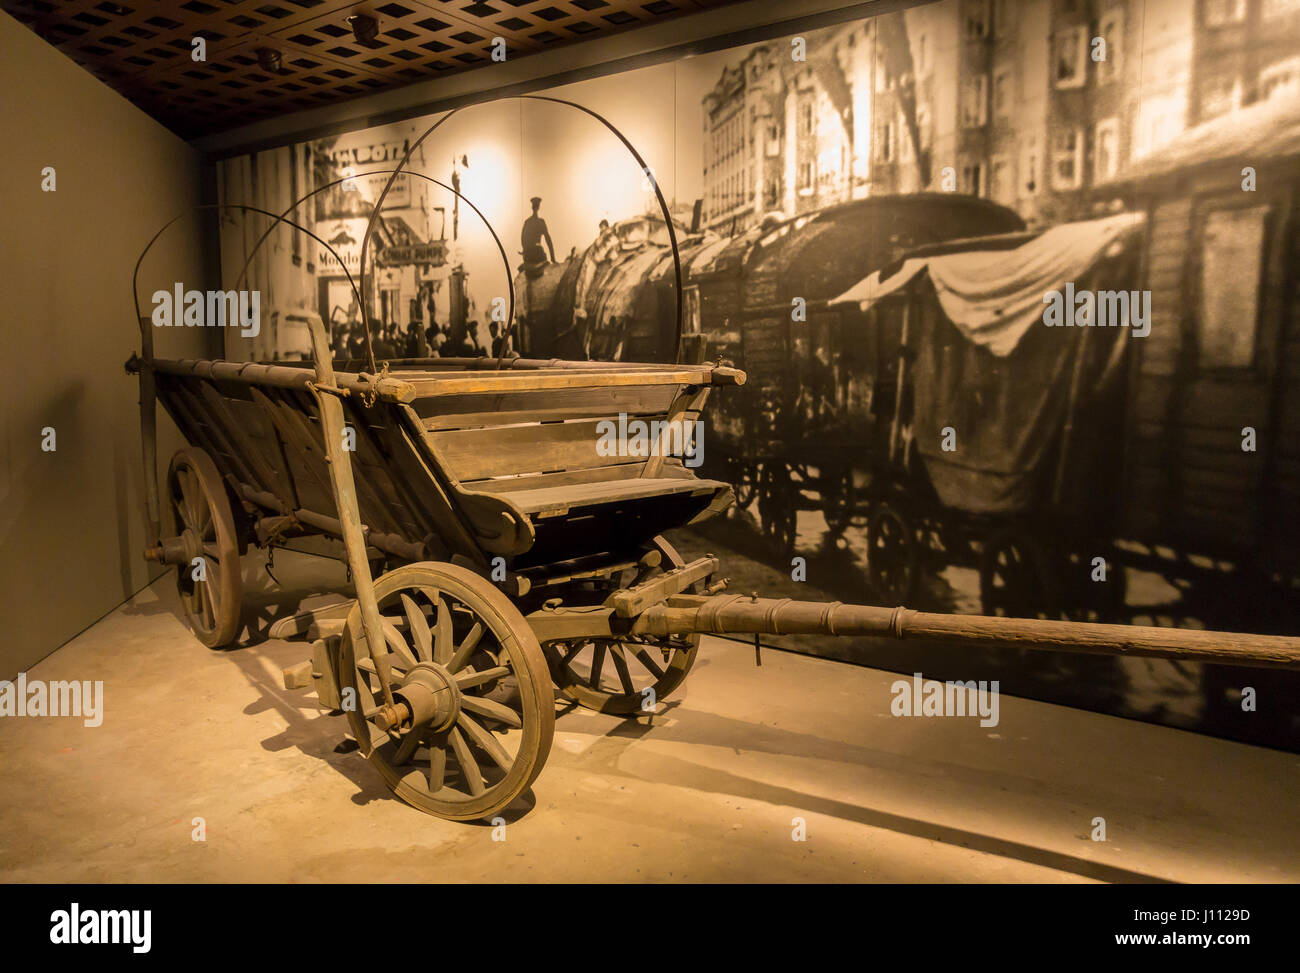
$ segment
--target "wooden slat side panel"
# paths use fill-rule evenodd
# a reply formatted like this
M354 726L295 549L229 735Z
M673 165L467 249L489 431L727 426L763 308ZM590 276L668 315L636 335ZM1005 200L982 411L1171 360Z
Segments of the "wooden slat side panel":
M619 464L585 469L543 474L501 478L476 482L469 485L471 489L496 495L507 495L520 490L530 490L553 486L612 481L638 478L643 467L641 462Z
M655 370L639 368L634 370L595 370L588 372L565 370L554 372L510 372L459 373L437 378L406 378L416 391L417 398L432 397L439 398L481 393L573 389L604 389L653 385L708 384L712 375L712 367L677 366L669 370Z
M675 385L602 388L538 390L454 395L416 400L412 406L424 421L427 429L446 429L517 422L574 419L625 414L644 415L665 412L680 388Z
M580 421L433 432L429 435L450 466L456 478L464 482L525 473L543 473L632 463L643 467L647 457L604 456L598 447L601 440L601 423L609 420L578 420Z

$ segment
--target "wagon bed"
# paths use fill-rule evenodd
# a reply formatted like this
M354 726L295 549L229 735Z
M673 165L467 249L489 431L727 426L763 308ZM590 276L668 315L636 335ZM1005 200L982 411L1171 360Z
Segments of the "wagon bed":
M730 488L720 481L697 478L678 456L603 456L597 448L603 421L691 422L698 418L711 384L736 381L735 371L717 366L617 365L508 360L497 370L495 360L481 358L398 364L377 380L363 372L336 371L346 427L355 433L351 457L361 522L373 549L403 560L504 557L515 567L535 566L604 552L612 542L632 550L667 528L709 517L730 504ZM203 448L214 460L225 485L250 517L272 514L293 518L299 526L339 535L313 369L306 367L194 360L154 361L158 396L188 442Z

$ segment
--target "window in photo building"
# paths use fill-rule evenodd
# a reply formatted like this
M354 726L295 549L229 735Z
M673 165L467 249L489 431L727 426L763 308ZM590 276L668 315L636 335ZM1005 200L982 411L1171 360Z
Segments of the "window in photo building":
M1071 190L1079 188L1082 182L1082 160L1083 140L1082 129L1076 127L1063 129L1054 133L1052 151L1052 187L1057 190Z
M1205 368L1246 368L1253 364L1258 326L1259 296L1268 208L1259 206L1246 209L1219 209L1206 215L1201 233L1200 250L1198 344L1199 364Z
M1053 82L1057 89L1081 88L1086 83L1086 72L1088 40L1087 29L1082 25L1065 30L1053 34L1052 47Z

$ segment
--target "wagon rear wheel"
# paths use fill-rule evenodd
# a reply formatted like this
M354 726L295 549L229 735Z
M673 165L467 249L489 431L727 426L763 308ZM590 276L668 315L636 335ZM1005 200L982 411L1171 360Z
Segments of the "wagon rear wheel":
M800 489L790 469L783 464L765 462L760 471L758 485L758 509L761 528L782 557L788 557L794 552L797 532L797 518Z
M980 583L982 611L985 615L1027 618L1060 619L1062 612L1058 572L1047 548L1026 530L1006 529L993 534L985 545L980 564Z
M728 464L727 477L733 488L735 496L735 511L742 511L748 508L753 502L757 494L757 472L753 466L741 460L731 460Z
M389 572L374 582L387 644L376 651L364 636L358 607L353 609L341 641L338 667L341 698L354 735L362 751L400 798L420 810L450 820L473 820L492 816L514 802L535 781L549 754L554 730L554 698L544 656L530 626L510 601L485 579L461 567L446 564L416 563ZM411 716L394 725L383 698L378 667L387 661L393 697Z
M545 650L555 684L565 696L592 710L617 715L628 715L653 711L658 702L681 685L694 663L698 652L700 637L696 634L661 638L627 639L587 639L547 644ZM656 537L650 545L662 555L661 566L639 579L647 580L667 568L680 567L685 563L674 547L662 537ZM696 591L701 587L698 583L689 590Z
M201 449L189 448L176 452L169 467L166 493L172 537L179 537L185 555L184 562L177 565L177 587L190 627L198 639L211 648L231 643L240 631L242 583L236 527L225 486L211 457Z
M853 469L849 467L832 467L820 472L819 491L823 514L831 533L837 537L843 534L850 527L860 525L859 502L859 489L855 483Z
M920 552L913 521L907 514L887 503L881 502L872 510L867 527L868 559L868 576L873 587L886 604L900 605L910 600L915 593L920 574Z

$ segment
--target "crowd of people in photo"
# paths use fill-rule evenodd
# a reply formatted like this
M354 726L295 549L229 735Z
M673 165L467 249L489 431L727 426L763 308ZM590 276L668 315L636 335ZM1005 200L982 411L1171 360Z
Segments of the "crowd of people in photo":
M449 321L437 322L430 313L428 322L420 315L412 313L406 325L390 319L373 323L370 336L375 360L391 360L429 358L519 357L513 346L513 339L497 321L489 321L485 333L479 321L472 318L460 325ZM346 313L336 306L330 323L336 358L350 360L367 358L365 329L355 305Z

